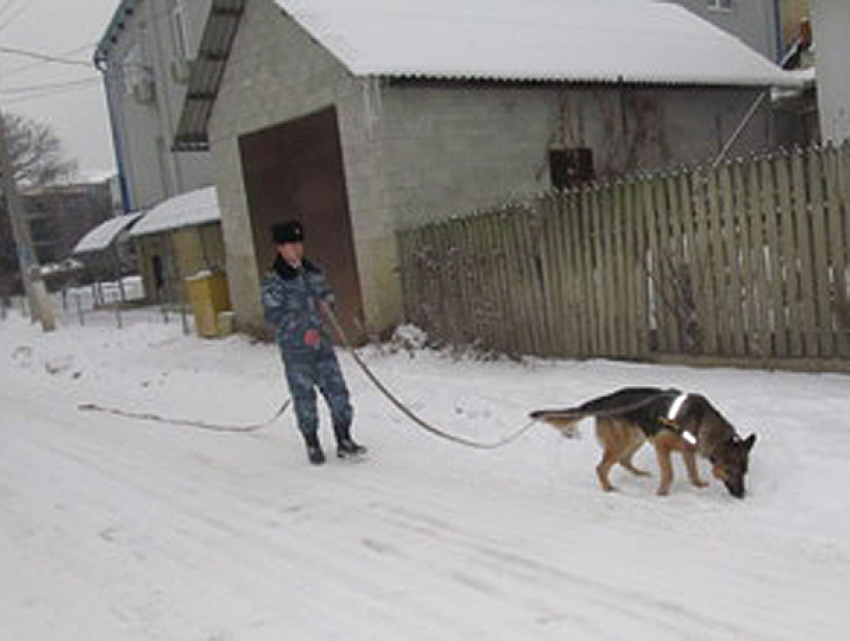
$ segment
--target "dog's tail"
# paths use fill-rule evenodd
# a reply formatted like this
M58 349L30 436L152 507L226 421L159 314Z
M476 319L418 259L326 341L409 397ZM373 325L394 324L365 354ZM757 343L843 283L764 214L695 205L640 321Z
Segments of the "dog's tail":
M560 431L563 436L567 438L576 438L578 435L578 423L582 420L594 414L585 412L579 408L568 408L566 409L547 409L534 411L529 414L530 418L534 420L542 421Z
M577 436L577 423L586 418L620 417L650 405L663 397L679 394L677 390L662 390L654 388L628 388L611 394L593 399L577 407L558 409L547 409L534 411L529 414L531 419L545 422L559 430L565 436L571 438Z

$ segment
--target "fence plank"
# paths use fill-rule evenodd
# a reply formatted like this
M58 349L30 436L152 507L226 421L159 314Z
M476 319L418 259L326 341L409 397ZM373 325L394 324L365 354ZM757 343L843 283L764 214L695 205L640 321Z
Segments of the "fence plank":
M742 239L741 230L736 212L736 201L734 189L732 163L728 162L722 165L719 170L719 209L721 225L720 232L724 241L723 254L726 267L725 290L726 311L725 318L726 339L728 346L727 352L736 355L744 355L744 326L742 310L743 295L741 274L740 243Z
M705 268L704 257L699 251L695 224L696 219L694 185L691 175L681 172L678 178L682 219L681 223L683 238L683 279L681 297L685 319L683 336L686 340L684 347L685 353L701 353L704 329L700 319L700 298L704 292L701 279L701 270Z
M771 297L767 276L766 261L766 218L760 196L763 188L760 179L760 164L755 161L749 165L747 175L747 214L750 230L750 281L749 296L752 308L751 354L764 359L771 354L771 334L769 310Z
M659 350L666 352L673 352L678 349L678 344L674 311L672 304L672 279L675 277L670 268L669 235L667 231L668 219L670 215L664 181L662 176L656 176L652 182L655 207L655 214L652 218L653 230L657 253L654 257L654 275L656 296Z
M573 253L573 240L571 236L569 221L575 196L573 193L560 193L551 200L552 212L552 239L556 258L555 266L558 276L558 297L556 301L556 322L553 328L559 348L559 355L572 356L580 355L581 332L575 308L578 300L575 291L575 284L577 277Z
M734 195L734 218L738 231L737 238L733 244L739 267L739 301L741 317L736 331L741 345L741 355L752 355L756 350L755 344L758 335L757 324L757 302L755 294L752 260L753 256L752 233L751 227L754 216L750 205L742 160L736 160L731 165L732 188Z
M607 355L604 337L604 325L605 321L604 304L601 294L601 282L599 278L599 272L601 261L601 242L599 236L598 205L598 188L594 186L587 191L587 209L585 216L588 233L587 247L588 251L587 258L588 264L586 296L592 310L591 336L593 353L603 356Z
M832 329L832 318L830 300L830 246L827 241L827 212L825 207L823 158L821 148L816 148L808 154L808 177L810 204L809 208L812 240L813 294L817 311L817 334L818 354L823 357L829 357L835 355L834 333Z
M766 276L769 280L770 306L772 339L770 355L778 357L786 356L789 352L787 324L787 307L784 301L783 269L781 256L780 231L780 218L778 204L776 171L778 162L776 157L768 157L760 161L762 214L764 219L766 237L765 262Z
M518 211L516 219L518 233L516 237L518 241L517 247L522 278L525 307L525 321L528 325L532 344L531 354L541 354L545 353L548 341L545 310L541 298L543 284L540 257L539 253L540 249L537 239L540 220L537 211Z
M811 215L806 187L804 159L800 150L795 150L791 157L793 192L793 201L797 226L797 259L799 266L799 289L797 301L799 306L799 315L802 322L804 352L807 357L819 356L817 336L817 308L813 295L815 287L812 259Z
M710 333L707 337L706 345L709 354L720 354L727 346L725 340L727 325L726 318L725 289L724 284L726 268L722 250L722 237L720 229L720 223L718 197L718 184L716 171L710 169L705 172L705 197L706 201L705 222L705 242L707 249L706 257L709 267L705 278L710 294L710 305L706 311L707 317L711 324Z
M682 351L685 341L685 326L687 314L682 298L684 282L686 278L686 263L684 253L684 232L682 224L682 204L680 196L678 177L674 174L664 175L663 184L668 205L666 220L663 229L664 243L667 255L666 265L668 274L668 286L670 300L668 304L671 321L671 330L673 338L672 349L676 352Z
M832 327L835 334L836 356L850 356L850 273L848 273L848 246L845 242L844 233L848 222L845 216L846 212L842 207L841 191L842 181L840 151L833 146L828 146L824 153L826 184L825 206L827 210L832 273L832 288L830 294L830 304Z
M620 191L620 184L615 182L606 188L603 193L607 195L604 201L606 206L604 215L606 246L608 257L607 265L608 281L605 286L609 293L610 329L613 357L622 357L625 353L623 326L624 326L623 315L622 295L624 291L623 286L622 272L623 258L621 251L622 237L622 195Z
M585 207L585 189L576 189L573 201L574 208L566 220L568 232L567 240L570 245L572 256L575 278L574 283L576 320L579 327L579 354L583 356L594 354L591 343L590 334L591 321L589 317L589 307L586 292L586 277L587 273L585 255L588 240L583 219Z
M804 354L799 306L798 302L800 298L799 288L800 284L798 266L796 262L797 248L795 232L795 216L792 204L792 190L790 157L787 153L776 157L776 172L777 190L779 198L780 234L782 265L781 279L784 285L783 302L786 309L788 344L787 355L798 358Z
M850 142L845 142L837 152L838 184L838 192L839 208L842 221L844 257L843 279L844 289L840 299L843 303L842 324L842 335L850 343Z
M510 256L505 245L504 239L500 231L504 226L504 222L508 217L504 214L496 214L487 218L487 228L490 239L490 243L494 250L492 266L499 285L499 305L505 321L503 328L504 332L502 350L510 354L518 355L522 353L521 328L511 294L511 284L510 272L512 268L510 261Z
M638 266L636 251L636 227L638 223L638 213L635 203L635 184L632 180L624 184L623 201L623 216L622 220L623 230L623 250L624 268L623 279L626 283L625 296L621 301L625 300L626 348L627 354L634 357L642 353L640 338L641 325L638 310L637 285L636 273Z

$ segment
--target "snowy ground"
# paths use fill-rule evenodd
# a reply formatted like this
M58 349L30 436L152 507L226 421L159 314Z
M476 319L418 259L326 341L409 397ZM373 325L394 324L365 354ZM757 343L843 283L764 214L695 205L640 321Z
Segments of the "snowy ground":
M481 452L436 439L413 426L374 392L347 355L341 358L355 399L357 436L372 449L368 462L309 467L290 413L265 430L249 434L223 434L78 411L81 402L218 422L251 423L269 418L286 396L276 349L237 337L211 342L184 335L180 323L162 324L153 310L129 314L120 332L109 314L47 335L13 313L0 326L0 637L14 640L117 639L196 640L263 639L790 639L850 639L850 398L847 377L630 365L606 362L475 362L432 353L366 349L363 355L381 378L424 416L466 437L492 441L524 425L529 409L573 403L627 384L671 385L706 393L742 432L758 431L746 500L732 499L718 482L700 491L687 484L680 464L670 497L655 497L655 480L611 474L621 491L607 495L597 488L593 468L599 456L589 423L583 440L569 441L541 425L508 448ZM645 447L636 462L653 469L652 451Z

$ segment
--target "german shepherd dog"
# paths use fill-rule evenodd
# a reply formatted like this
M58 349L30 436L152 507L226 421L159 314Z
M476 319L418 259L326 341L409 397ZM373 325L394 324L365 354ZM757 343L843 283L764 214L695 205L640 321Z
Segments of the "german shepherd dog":
M600 485L607 492L615 489L608 479L611 468L618 463L631 472L643 477L650 474L632 465L632 457L647 440L652 443L656 451L660 474L657 495L668 495L673 476L670 454L675 450L683 455L690 481L697 487L707 486L699 477L695 456L699 454L711 462L713 475L722 482L734 497L743 498L745 494L744 478L748 469L749 453L756 440L756 434L741 439L732 425L700 394L683 394L680 390L645 387L630 387L590 400L574 408L535 411L530 414L531 418L547 422L568 437L576 436L576 424L584 418L595 417L596 434L603 451L602 458L596 469Z

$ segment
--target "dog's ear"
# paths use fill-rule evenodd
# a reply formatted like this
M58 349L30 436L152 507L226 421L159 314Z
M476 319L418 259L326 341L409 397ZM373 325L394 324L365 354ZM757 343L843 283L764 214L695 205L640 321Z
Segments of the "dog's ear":
M756 441L757 437L755 433L753 433L742 442L747 451L751 450L754 445Z

